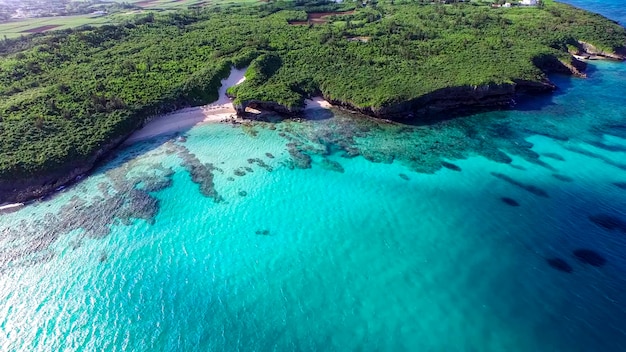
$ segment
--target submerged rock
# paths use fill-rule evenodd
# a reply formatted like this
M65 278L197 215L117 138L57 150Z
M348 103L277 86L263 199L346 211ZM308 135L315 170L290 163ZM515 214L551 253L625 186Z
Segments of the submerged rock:
M219 194L215 188L213 171L218 171L223 172L222 170L210 163L202 163L195 154L190 153L188 149L183 146L176 146L178 154L183 161L182 166L188 171L191 176L192 181L200 186L200 193L205 196L211 198L216 202L220 202L224 199Z
M624 152L626 151L626 147L625 146L617 145L611 145L604 143L596 141L588 142L588 143L598 148L606 150L612 152Z
M271 172L273 171L273 167L272 167L259 158L251 158L247 160L249 164L256 164L260 167L263 168L269 172Z
M516 207L521 205L517 202L517 201L511 198L505 197L500 197L501 201L508 205Z
M570 177L565 175L557 174L552 174L553 177L558 180L565 182L572 182L574 181L573 178Z
M611 231L619 231L626 234L626 220L625 220L614 215L606 214L599 214L595 215L592 215L587 218L591 221L597 225Z
M568 145L564 148L570 151L576 153L592 158L602 161L607 164L618 168L622 170L626 170L626 165L615 161L603 155L589 151L580 147Z
M549 153L543 153L542 155L548 158L549 158L560 161L565 161L564 157L563 157L560 155L555 153L551 153L547 152Z
M410 179L406 174L401 173L400 172L399 177L407 181L411 180Z
M269 230L257 230L255 233L258 235L262 235L266 236L270 234Z
M242 190L243 191L239 191L238 194L242 197L243 197L247 196L247 192Z
M321 163L321 165L324 169L341 173L344 173L344 169L342 165L338 162L328 159L324 158Z
M617 182L613 183L613 185L621 189L626 190L626 182Z
M507 182L529 192L535 195L543 197L549 197L548 193L544 190L536 186L523 183L501 173L491 172L491 175Z
M157 192L165 189L170 187L173 183L171 178L149 177L151 178L144 179L140 185L139 189L149 192Z
M606 264L606 260L603 256L596 252L592 250L588 249L578 249L573 251L573 255L580 261L586 264L591 265L595 267L600 267Z
M545 260L548 264L548 265L557 270L567 273L572 273L573 271L573 267L568 263L564 260L560 258L550 258Z
M459 172L463 170L458 166L454 164L445 161L441 161L441 165L446 168L454 171L458 171Z
M509 166L513 168L519 170L524 171L528 170L526 168L520 165L513 164L509 164Z

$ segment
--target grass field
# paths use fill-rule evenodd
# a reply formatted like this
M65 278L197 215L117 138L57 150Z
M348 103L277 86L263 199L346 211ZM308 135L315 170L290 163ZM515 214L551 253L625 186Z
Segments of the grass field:
M11 38L19 37L21 35L26 35L47 30L64 29L88 24L93 25L99 25L111 23L113 18L109 16L94 17L93 15L78 15L76 16L69 16L47 17L22 19L0 23L0 38L4 37Z
M96 26L106 24L112 24L118 22L123 15L130 15L140 13L140 11L134 10L133 11L113 13L106 16L95 16L90 14L84 15L31 18L23 19L18 19L5 22L0 22L0 39L5 38L14 38L25 35L51 30L56 30L77 27L83 25L92 25ZM120 0L116 2L126 2L142 8L146 11L154 11L158 12L171 11L192 6L210 6L244 4L251 5L261 3L259 0L130 0L122 1Z

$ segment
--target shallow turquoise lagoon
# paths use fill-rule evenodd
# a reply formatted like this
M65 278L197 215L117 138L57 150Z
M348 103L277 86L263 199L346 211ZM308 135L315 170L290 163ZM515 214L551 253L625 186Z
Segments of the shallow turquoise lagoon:
M515 111L485 113L436 123L409 126L376 121L339 111L314 113L310 120L230 126L218 124L200 126L176 136L163 137L124 149L83 181L51 198L0 218L0 351L205 351L209 350L520 351L622 351L626 340L626 64L593 62L588 80L552 77L561 88L557 95L518 102Z

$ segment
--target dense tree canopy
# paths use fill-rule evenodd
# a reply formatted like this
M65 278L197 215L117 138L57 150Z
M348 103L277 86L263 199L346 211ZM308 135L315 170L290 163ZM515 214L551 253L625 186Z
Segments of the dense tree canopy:
M290 107L300 106L306 96L322 93L328 97L362 106L378 107L414 98L445 87L509 82L519 79L535 81L543 79L545 74L536 66L536 58L547 56L570 61L568 51L582 40L608 51L614 51L626 44L626 33L622 27L602 17L547 0L540 8L495 8L474 4L422 4L415 2L378 3L362 7L356 3L301 2L275 2L253 7L196 9L165 15L148 15L119 25L63 31L2 42L0 50L0 178L7 179L37 175L65 168L92 155L115 137L130 133L148 117L184 106L204 104L216 99L220 80L228 75L231 66L249 67L246 82L231 91L238 101L252 99L277 102ZM327 17L327 22L304 23L311 12L354 10L355 12Z

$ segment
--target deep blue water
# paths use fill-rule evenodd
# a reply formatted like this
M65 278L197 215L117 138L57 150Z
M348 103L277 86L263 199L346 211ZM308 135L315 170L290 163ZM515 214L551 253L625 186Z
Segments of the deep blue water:
M219 124L199 126L184 133L186 139L162 137L122 150L89 178L51 198L0 218L0 350L5 351L345 350L476 351L624 351L626 337L626 64L594 61L587 79L551 77L561 89L555 95L520 102L516 110L487 113L420 126L403 126L336 111L331 115L319 111L312 120L232 126ZM581 1L571 2L625 23L626 15L617 2Z

